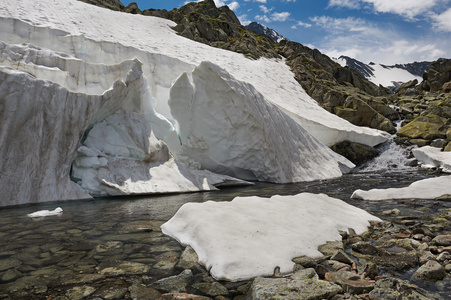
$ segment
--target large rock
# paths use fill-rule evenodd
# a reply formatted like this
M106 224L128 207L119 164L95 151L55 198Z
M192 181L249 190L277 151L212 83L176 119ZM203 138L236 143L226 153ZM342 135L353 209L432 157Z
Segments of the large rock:
M290 278L274 278L276 279L258 277L253 282L248 293L248 299L253 300L270 300L275 299L298 300L309 299L313 300L328 299L342 291L341 287L333 283L325 281L319 280L318 276L315 272L315 270L310 268L310 269L301 270L295 273Z
M415 272L412 276L416 279L420 279L426 281L434 281L441 280L446 276L446 272L444 267L439 263L433 260L429 260L428 262L423 265L418 269Z
M432 140L442 138L446 138L446 132L448 128L446 124L443 119L436 115L430 114L426 116L421 116L415 119L411 122L401 128L396 134L401 137L405 137L411 139L419 139Z
M331 147L332 150L345 157L355 164L359 165L365 162L374 158L380 154L375 148L365 145L357 143L353 143L349 141L344 141Z
M451 59L439 59L431 64L428 69L424 77L425 80L420 85L422 89L427 91L434 92L440 92L443 85L451 80Z

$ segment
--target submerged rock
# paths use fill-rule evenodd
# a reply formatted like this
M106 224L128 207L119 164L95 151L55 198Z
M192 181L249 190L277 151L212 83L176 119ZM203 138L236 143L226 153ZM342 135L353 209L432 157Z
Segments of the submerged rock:
M371 160L379 155L379 152L373 147L368 146L363 144L356 143L348 141L344 141L339 143L332 146L331 149L339 154L343 155L345 157L355 164L360 165L367 161Z
M427 300L436 299L435 295L432 295L426 291L406 281L401 280L392 278L386 278L376 282L373 290L369 294L369 300L389 300L408 299Z
M251 300L269 300L282 298L288 300L311 299L317 299L330 298L342 291L341 287L333 283L321 280L319 280L318 276L313 269L305 269L297 272L288 278L265 278L259 277L254 280L251 286L247 297Z

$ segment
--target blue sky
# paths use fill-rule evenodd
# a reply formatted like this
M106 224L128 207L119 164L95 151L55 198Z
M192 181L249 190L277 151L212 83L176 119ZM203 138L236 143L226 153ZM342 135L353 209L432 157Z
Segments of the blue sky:
M347 55L367 63L374 62L386 64L405 63L426 60L435 60L441 57L451 58L451 0L214 0L217 6L228 5L236 14L243 24L256 21L274 29L289 39L319 50L332 57ZM183 5L187 2L183 0L138 0L132 1L122 0L123 5L127 5L131 2L137 2L140 9L156 8L169 10Z

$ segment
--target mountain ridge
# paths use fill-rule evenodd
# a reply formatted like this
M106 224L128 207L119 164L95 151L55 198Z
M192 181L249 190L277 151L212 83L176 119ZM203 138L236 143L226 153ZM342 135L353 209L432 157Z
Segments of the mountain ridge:
M284 39L288 40L288 39L273 29L266 26L260 23L256 22L252 22L244 27L248 29L252 30L258 34L265 34L269 36L274 42L279 43Z

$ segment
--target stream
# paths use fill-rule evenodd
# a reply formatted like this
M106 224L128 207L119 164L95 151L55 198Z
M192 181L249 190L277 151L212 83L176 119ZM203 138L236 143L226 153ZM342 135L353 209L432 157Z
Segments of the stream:
M399 167L386 161L384 165L393 167L384 169L378 168L346 175L336 179L302 183L277 185L268 183L257 183L253 186L243 187L225 188L220 191L138 197L121 197L97 199L93 201L78 201L30 205L0 209L0 299L30 299L30 294L36 299L48 299L49 295L65 295L70 299L75 286L92 285L96 290L91 296L100 296L112 290L125 293L128 283L117 279L115 275L123 275L132 281L139 276L141 281L146 284L179 273L174 267L184 248L174 240L162 234L159 226L171 218L183 204L190 202L221 201L230 201L237 196L255 196L269 197L273 195L291 195L303 192L322 193L341 199L352 205L359 207L383 219L387 219L381 212L395 208L401 209L401 216L419 216L436 212L451 207L451 202L443 201L389 201L373 202L349 199L355 189L402 187L415 181L441 175L436 172L427 171L411 167ZM45 209L52 210L59 206L64 210L61 215L35 219L29 218L26 214ZM110 267L118 262L125 262L129 264L115 274ZM433 291L440 288L433 285L425 288Z

